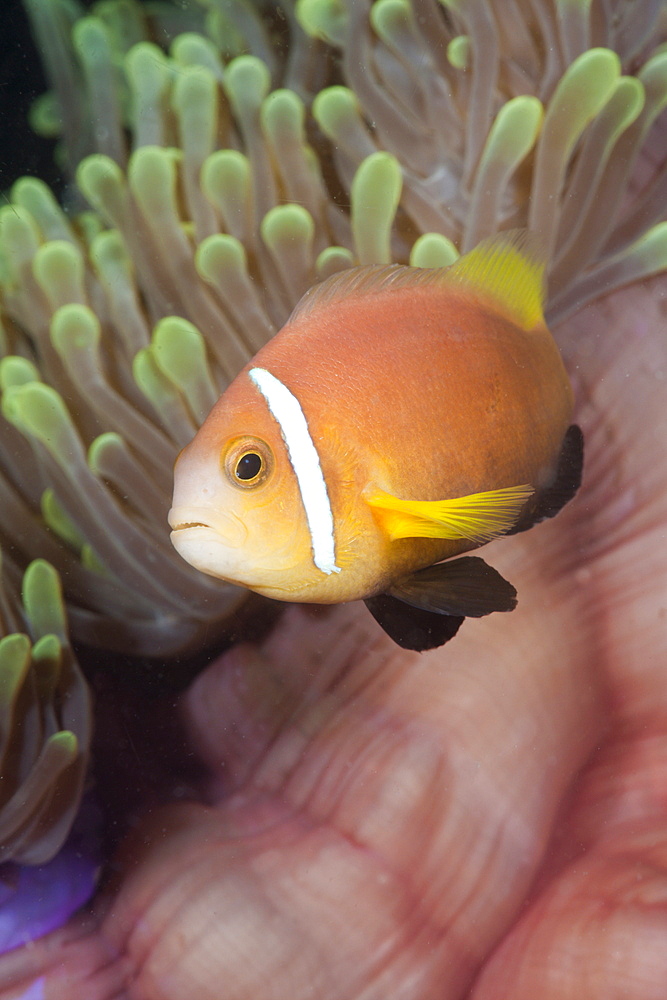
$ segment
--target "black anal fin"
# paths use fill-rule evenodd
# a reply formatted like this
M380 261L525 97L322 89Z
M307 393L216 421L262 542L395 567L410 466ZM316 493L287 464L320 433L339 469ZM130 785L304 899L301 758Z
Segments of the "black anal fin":
M516 590L499 573L480 558L466 556L426 568L396 582L387 593L366 599L365 603L374 617L391 638L403 648L422 651L442 645L456 634L465 617L481 617L494 612L512 611L516 605Z
M382 594L365 600L366 605L373 616L390 638L402 648L422 652L443 645L455 635L464 620L464 616L453 616L421 610L387 594Z
M459 615L465 617L482 617L494 612L505 612L513 610L516 605L516 589L480 557L465 556L428 567L398 581L389 589L388 594L417 608L443 615Z
M584 445L583 434L578 425L571 425L565 435L553 483L540 492L536 502L507 534L515 534L529 529L543 520L554 517L575 495L581 483L584 454Z

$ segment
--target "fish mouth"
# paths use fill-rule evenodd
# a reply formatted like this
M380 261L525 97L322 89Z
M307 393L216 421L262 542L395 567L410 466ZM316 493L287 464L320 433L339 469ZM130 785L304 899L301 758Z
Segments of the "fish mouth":
M218 537L219 542L235 549L240 548L246 541L248 534L247 530L242 520L233 514L203 507L193 507L177 506L170 509L167 520L172 530L172 541L175 545L174 536L183 538L186 533L193 538L197 533L208 533L210 537L214 535Z
M277 568L270 565L259 565L256 552L254 557L247 552L246 544L251 533L242 521L235 514L196 507L176 506L169 511L168 519L171 530L170 540L175 549L184 560L199 571L237 586L243 586L275 599L284 601L293 599L293 591L300 588L285 583L284 577L299 565L296 559Z
M225 541L216 530L204 524L189 522L179 522L172 531L170 537L172 544L181 557L196 569L209 575L232 582L236 582L229 570L230 557L233 564L236 550Z

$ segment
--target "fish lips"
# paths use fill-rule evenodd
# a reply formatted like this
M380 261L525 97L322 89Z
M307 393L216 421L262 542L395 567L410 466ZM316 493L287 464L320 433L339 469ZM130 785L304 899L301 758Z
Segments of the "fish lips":
M169 511L168 522L172 530L170 538L175 549L183 558L197 569L208 574L225 579L232 575L238 564L240 550L246 541L248 533L246 527L240 520L206 508L184 507L174 507Z

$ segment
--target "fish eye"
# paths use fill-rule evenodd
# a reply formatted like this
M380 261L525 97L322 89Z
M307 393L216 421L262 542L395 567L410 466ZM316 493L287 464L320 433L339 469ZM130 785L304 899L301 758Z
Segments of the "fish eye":
M238 460L235 471L235 477L242 481L251 481L257 478L262 470L263 464L261 456L255 452L248 452Z
M245 438L234 440L224 454L223 464L228 477L234 485L244 488L253 488L265 482L272 468L272 452L266 443L257 439Z

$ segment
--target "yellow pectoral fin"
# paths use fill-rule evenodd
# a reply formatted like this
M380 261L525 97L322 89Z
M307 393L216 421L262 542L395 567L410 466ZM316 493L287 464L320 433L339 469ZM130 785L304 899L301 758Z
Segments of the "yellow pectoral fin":
M402 500L382 491L377 491L366 497L368 503L380 517L391 540L414 537L429 537L449 539L466 539L480 544L506 533L516 522L522 507L534 491L528 484L514 487L477 493L462 497L436 501L410 501Z

